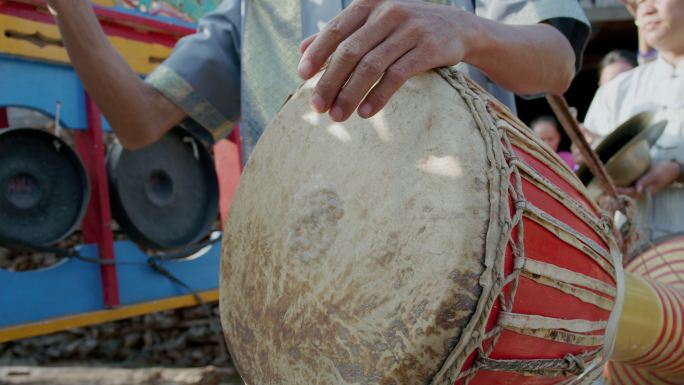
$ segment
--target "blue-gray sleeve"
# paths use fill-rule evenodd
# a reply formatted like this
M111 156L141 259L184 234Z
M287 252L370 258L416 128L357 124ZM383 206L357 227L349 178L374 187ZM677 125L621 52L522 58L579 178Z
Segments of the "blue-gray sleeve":
M581 67L583 52L590 33L590 24L579 2L574 0L475 0L475 11L478 16L512 25L531 25L541 23L548 23L560 31L569 41L575 53L575 67L577 72ZM518 95L526 99L539 98L544 94ZM495 87L488 87L489 91L496 95L497 91Z
M590 24L579 2L575 0L508 0L504 1L488 0L475 0L475 11L478 16L508 24L517 25L530 25L540 23L548 23L560 31L569 41L575 53L576 59L576 68L577 72L581 67L583 52L590 33Z
M180 40L169 57L146 78L146 82L155 88L177 105L195 121L210 131L217 140L225 136L239 119L240 109L240 61L241 39L241 17L240 0L224 0L214 11L206 15L200 20L197 32Z
M578 1L572 0L475 0L475 10L477 15L489 19L498 21L506 24L519 25L530 25L539 23L543 21L555 18L570 18L575 19L589 26L589 23Z

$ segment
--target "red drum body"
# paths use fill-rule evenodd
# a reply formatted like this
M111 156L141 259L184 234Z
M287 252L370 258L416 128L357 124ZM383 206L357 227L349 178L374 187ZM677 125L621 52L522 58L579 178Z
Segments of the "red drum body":
M600 374L605 335L613 334L608 322L616 301L616 249L610 228L569 168L506 109L457 71L441 70L413 78L396 94L382 113L369 120L354 118L341 125L309 112L308 102L314 82L306 83L283 108L267 130L246 167L226 225L221 273L221 315L226 338L240 373L248 384L544 384L587 383Z
M558 157L534 138L529 129L490 98L489 113L499 119L496 123L503 136L501 144L505 149L510 142L510 153L504 153L509 170L513 170L510 182L511 190L520 185L522 194L508 194L512 220L516 214L522 214L522 219L512 232L504 256L504 276L513 282L503 285L502 296L496 299L488 316L485 332L494 336L484 339L476 352L471 354L461 370L457 384L555 384L570 381L602 356L608 321L615 304L616 284L614 261L615 247L609 227L599 215L599 210L587 196L573 175ZM524 257L516 283L516 240L521 234ZM564 359L567 366L559 364Z

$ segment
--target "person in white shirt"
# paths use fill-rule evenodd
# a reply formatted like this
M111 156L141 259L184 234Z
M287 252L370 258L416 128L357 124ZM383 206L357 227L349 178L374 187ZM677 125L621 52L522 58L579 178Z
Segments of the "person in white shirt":
M628 118L646 110L655 112L656 120L666 119L668 122L664 132L651 151L652 162L649 171L631 187L619 191L638 199L639 207L637 223L641 231L642 240L654 240L666 236L684 232L684 191L681 187L684 159L684 0L638 0L633 3L636 8L636 20L648 43L660 51L657 60L621 74L600 88L591 104L584 123L589 130L600 136L605 136Z

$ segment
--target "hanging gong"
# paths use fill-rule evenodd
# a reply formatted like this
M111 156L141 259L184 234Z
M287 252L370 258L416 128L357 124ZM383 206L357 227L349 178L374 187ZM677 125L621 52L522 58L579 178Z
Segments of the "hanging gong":
M170 249L179 248L196 242L207 234L218 213L218 183L212 156L197 136L182 128L176 127L155 143L140 150L132 151L127 150L117 143L112 146L107 159L113 215L123 230L135 241L147 247L157 249Z
M86 171L80 159L71 147L57 137L47 132L29 128L17 128L0 131L0 237L11 242L35 245L48 245L64 238L71 233L80 222L86 210L89 193L89 186Z

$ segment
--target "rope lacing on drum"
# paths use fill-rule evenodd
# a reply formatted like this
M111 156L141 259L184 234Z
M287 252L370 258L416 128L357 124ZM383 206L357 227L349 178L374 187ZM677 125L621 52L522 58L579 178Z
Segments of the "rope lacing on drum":
M569 354L562 359L515 360L497 360L488 358L484 358L478 361L476 365L478 370L520 372L528 375L549 376L559 376L577 375L581 373L586 369L581 357Z
M566 232L563 241L572 242L572 246L583 251L587 251L613 277L611 252L531 204L524 197L522 170L526 179L543 184L542 190L548 193L590 225L606 244L610 244L612 228L575 200L558 192L556 186L526 164L513 149L512 137L517 146L531 144L532 152L543 160L570 185L579 190L583 187L574 179L563 176L567 169L557 157L544 154L545 149L510 124L505 118L499 118L499 113L476 84L468 82L461 73L448 69L441 69L440 73L460 94L467 105L484 140L487 158L490 166L487 174L490 184L490 223L487 233L488 241L485 247L485 269L480 280L483 289L481 298L469 324L463 329L461 340L446 359L441 370L433 378L432 385L450 385L463 379L466 384L481 370L502 371L522 374L558 377L578 376L584 373L588 364L594 362L603 349L598 348L579 355L567 355L561 359L519 360L499 360L489 358L506 326L498 324L489 331L485 330L494 302L498 301L499 311L511 314L520 276L526 269L523 217L536 216L533 220L544 227ZM550 266L553 274L570 275L571 280L596 286L600 289L602 283ZM547 334L555 330L568 338L591 340L594 336L553 329L540 331ZM507 275L504 264L508 247L514 260L512 271ZM476 361L468 370L462 371L463 364L473 353L477 353ZM586 291L576 295L586 299L599 294ZM546 269L545 264L535 260L535 269ZM594 212L600 212L593 202L588 202ZM595 367L589 370L593 377ZM488 238L493 233L497 238Z
M506 276L503 264L506 254L505 249L498 251L498 262L499 266L498 270L497 289L501 311L508 312L512 311L515 296L518 286L520 273L525 261L523 215L528 203L524 195L522 187L522 179L520 173L511 160L517 158L503 127L494 124L492 120L485 120L499 132L499 139L503 147L503 154L506 167L502 167L503 173L509 180L513 179L508 186L508 193L514 204L514 212L508 221L503 234L507 239L507 244L511 249L514 260L513 272ZM480 354L480 359L488 359L501 335L503 328L496 326L497 332L491 337L492 341L488 346L484 354ZM497 116L496 112L487 108L488 117ZM504 287L511 285L510 291L506 294ZM517 228L517 237L513 238L513 231ZM476 373L472 373L467 378L466 383ZM481 362L478 358L476 366ZM499 122L499 118L493 120Z
M517 290L520 275L525 259L524 242L523 213L527 205L522 188L522 179L519 172L510 160L518 158L504 131L494 123L497 119L491 118L498 115L487 108L487 104L469 87L461 74L454 71L444 70L443 77L458 90L471 111L485 143L490 168L487 174L490 184L491 217L496 219L500 227L500 231L491 233L497 235L495 250L490 250L491 245L486 245L485 258L486 269L484 275L483 295L487 299L479 304L476 313L473 317L477 322L471 322L471 336L458 352L458 346L447 359L444 367L435 377L433 384L447 384L463 378L467 381L476 374L479 361L471 369L459 374L460 369L466 357L474 351L478 352L480 358L487 360L503 331L498 325L485 334L485 327L489 312L493 305L492 300L498 300L500 311L510 311L513 306L513 299ZM504 263L507 248L509 246L515 262L512 272L506 276ZM509 196L513 203L514 211L511 216L508 200ZM486 340L490 341L485 349L482 342ZM481 330L477 331L472 328L476 323ZM506 286L510 286L510 290L503 291ZM490 222L488 237L492 228ZM516 237L512 236L517 229ZM492 251L494 258L490 260ZM462 333L467 333L469 328Z

